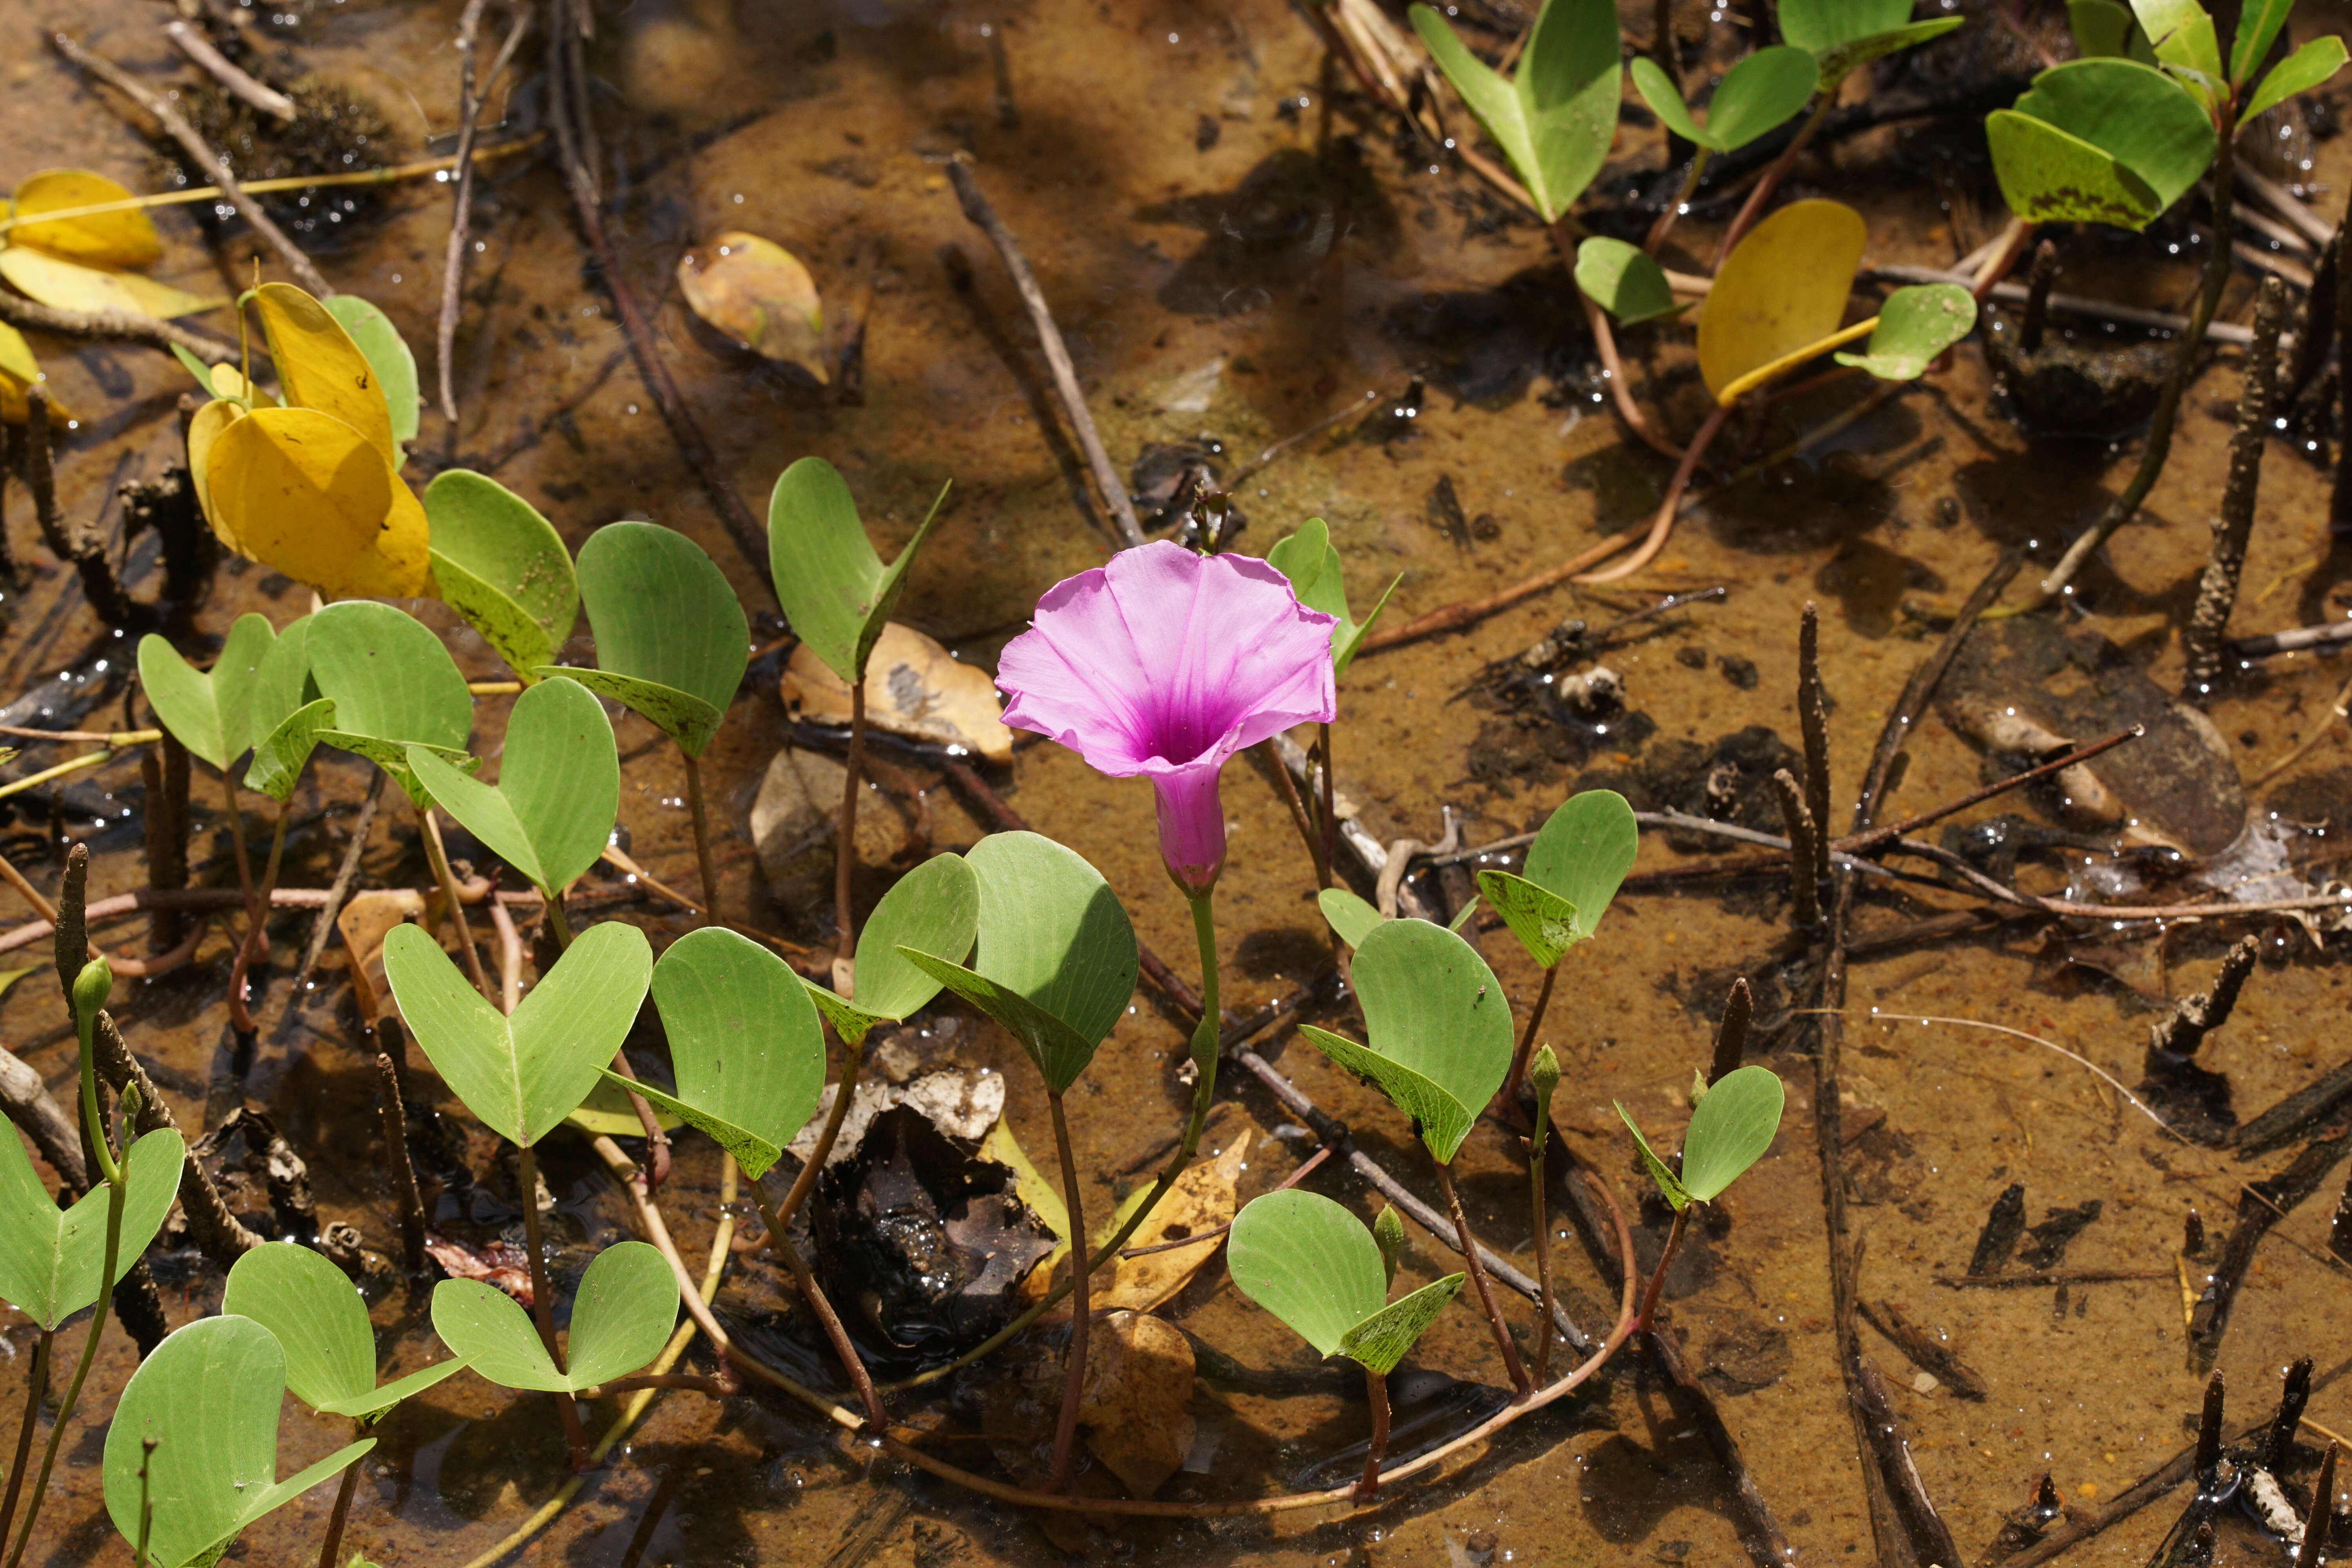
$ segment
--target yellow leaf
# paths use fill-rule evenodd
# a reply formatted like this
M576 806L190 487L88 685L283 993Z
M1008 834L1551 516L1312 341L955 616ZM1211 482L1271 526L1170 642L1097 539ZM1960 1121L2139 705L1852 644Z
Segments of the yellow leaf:
M768 359L795 364L827 384L823 340L823 313L817 289L805 266L793 255L768 239L739 231L720 235L706 251L688 250L678 261L677 277L687 302L698 316L721 332Z
M288 405L330 415L356 430L381 452L388 466L399 462L387 400L368 361L338 321L310 295L290 284L264 283L255 294Z
M413 597L425 593L429 563L427 521L421 502L395 475L383 452L358 430L325 412L301 407L256 410L215 435L207 458L207 496L217 531L238 541L240 552L333 597Z
M16 328L0 322L0 372L26 384L39 380L40 372L37 361L26 341Z
M1232 1223L1236 1208L1236 1191L1253 1131L1244 1125L1234 1131L1218 1158L1189 1167L1129 1240L1123 1251L1150 1247L1218 1229ZM1116 1308L1145 1311L1157 1308L1175 1296L1204 1263L1215 1257L1223 1236L1212 1236L1194 1245L1118 1259L1108 1285L1097 1275L1093 1305L1096 1310Z
M213 392L221 399L241 399L249 403L256 400L257 395L245 380L241 372L234 366L226 363L209 367Z
M33 174L16 187L12 204L19 224L7 232L11 242L37 247L61 258L106 268L142 268L153 265L163 255L160 237L147 213L135 209L43 223L21 222L33 215L133 199L133 194L114 181L91 172L73 169L52 169Z
M236 403L215 399L197 407L188 428L188 468L202 512L224 543L238 555L250 555L237 537L213 506L209 495L209 463L211 452L219 434L236 420L244 416L246 410Z
M1702 376L1710 392L1716 395L1745 374L1830 335L1839 328L1865 240L1864 220L1852 208L1832 200L1811 199L1790 204L1759 224L1734 249L1715 279L1703 305L1697 330L1697 350Z
M0 250L0 276L27 297L56 309L82 312L116 312L167 319L216 308L227 301L217 296L208 299L186 292L139 274L92 266L20 245Z

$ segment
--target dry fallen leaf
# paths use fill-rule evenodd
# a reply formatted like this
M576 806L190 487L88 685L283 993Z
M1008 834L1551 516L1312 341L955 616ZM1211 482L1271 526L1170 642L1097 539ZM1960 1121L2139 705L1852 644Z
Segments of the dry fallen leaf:
M425 1251L451 1279L479 1279L507 1293L527 1309L534 1303L527 1255L522 1248L499 1240L478 1249L428 1230L423 1242Z
M362 1019L373 1022L390 994L381 953L388 931L411 919L423 917L426 907L425 898L414 889L396 889L363 891L353 895L337 915L336 926L343 941L356 1003Z
M1092 1451L1138 1499L1150 1497L1182 1465L1195 1437L1196 1423L1190 1410L1195 1374L1195 1352L1182 1333L1161 1320L1139 1312L1117 1311L1097 1321L1091 1336L1079 1416Z
M940 644L911 628L894 622L886 624L869 658L865 689L867 723L889 732L940 744L961 746L999 765L1011 762L1013 736L1001 719L1002 707L992 678L979 668L956 661ZM794 649L781 682L784 705L815 724L846 725L850 717L849 688L805 644Z
M224 296L198 296L131 271L95 266L60 257L26 244L0 249L0 276L26 297L59 310L96 313L112 312L167 319L214 310L228 302Z
M823 346L823 312L817 289L805 265L772 241L736 230L720 235L708 247L688 250L678 262L677 276L688 304L708 324L763 357L801 367L821 384L829 384Z
M1245 1126L1236 1130L1215 1159L1192 1164L1127 1242L1128 1250L1182 1238L1230 1224L1236 1211L1237 1187L1253 1131ZM1097 1277L1093 1302L1097 1310L1115 1308L1149 1311L1173 1298L1202 1265L1215 1256L1223 1234L1190 1246L1119 1259L1108 1283Z

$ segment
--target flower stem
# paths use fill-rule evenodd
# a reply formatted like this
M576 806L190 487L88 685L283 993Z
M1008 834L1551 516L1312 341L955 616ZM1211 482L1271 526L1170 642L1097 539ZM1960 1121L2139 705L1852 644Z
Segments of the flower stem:
M1517 1049L1498 1099L1506 1108L1516 1105L1520 1086L1524 1082L1539 1026L1545 1016L1557 976L1556 962L1546 968L1538 994ZM1538 1124L1538 1134L1543 1130L1540 1116Z
M1533 1387L1493 1296L1484 1266L1479 1258L1477 1244L1462 1205L1447 1163L1433 1161L1438 1181L1454 1222L1465 1260L1465 1268L1501 1354L1517 1396L1524 1398Z
M344 1468L328 1524L317 1568L335 1568L360 1471L360 1465L355 1461Z
M1660 1300L1665 1275L1680 1247L1687 1226L1690 1207L1686 1205L1676 1211L1666 1242L1644 1292L1641 1311L1636 1319L1633 1331L1638 1334L1649 1331L1654 1325L1654 1313Z
M698 757L682 750L687 791L699 875L705 902L702 913L704 924L718 924L718 883L710 846L705 800Z
M1212 889L1189 897L1202 970L1202 1016L1191 1040L1191 1058L1195 1070L1193 1128L1203 1120L1213 1093L1220 1052L1222 1028L1220 979Z
M851 684L851 723L836 847L835 872L836 963L845 963L854 957L856 944L852 882L856 856L856 816L864 758L866 718L863 668Z
M787 1195L777 1207L777 1218L771 1229L790 1224L807 1197L834 1147L860 1077L865 1051L865 1037L862 1034L856 1041L847 1042L841 1075L836 1086L835 1099L807 1162L803 1164Z
M552 1322L551 1288L542 1254L541 1227L537 1202L539 1177L532 1146L526 1142L518 1144L518 1173L524 1219L528 1268L532 1291L532 1316L541 1342L559 1373L566 1370L567 1363ZM575 1472L584 1471L589 1462L588 1445L572 1394L567 1391L555 1394L571 1468Z
M887 1429L887 1416L870 1376L839 1318L807 1264L789 1238L758 1182L752 1182L751 1192L766 1226L770 1245L788 1268L818 1321L864 1406L870 1429L878 1435Z
M1330 868L1336 865L1338 829L1334 805L1335 792L1331 724L1326 721L1319 724L1318 746L1321 770L1318 784L1320 811L1318 824L1322 837L1323 850L1321 861L1327 875L1326 886L1331 885L1328 879Z
M1086 1373L1090 1311L1089 1277L1094 1264L1086 1250L1083 1208L1062 1093L1049 1089L1049 1104L1063 1179L1065 1202L1072 1235L1072 1281L1074 1313L1066 1352L1065 1390L1054 1442L1050 1485L1056 1490L1066 1489Z
M1353 1492L1352 1501L1369 1503L1376 1499L1380 1478L1380 1465L1384 1455L1390 1435L1391 1415L1385 1375L1366 1366L1364 1370L1372 1423L1372 1427L1363 1474Z
M33 1362L27 1375L26 1402L5 1497L0 1503L0 1542L5 1542L18 1507L41 1403L47 1392L54 1331L44 1328L37 1342Z
M1547 1383L1550 1347L1557 1331L1553 1317L1554 1290L1549 1256L1549 1227L1545 1169L1549 1132L1549 1109L1551 1094L1541 1079L1537 1089L1538 1101L1529 1166L1531 1215L1539 1296L1533 1380L1538 1386Z
M427 805L419 812L427 859L444 895L449 916L459 936L460 950L469 978L487 1000L498 1006L498 997L484 971L465 915L457 884L446 857L434 809Z

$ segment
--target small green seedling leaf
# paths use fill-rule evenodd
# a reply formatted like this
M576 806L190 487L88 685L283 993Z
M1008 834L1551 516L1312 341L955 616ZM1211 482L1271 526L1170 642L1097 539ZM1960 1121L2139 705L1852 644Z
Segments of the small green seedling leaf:
M1320 518L1309 520L1267 552L1266 560L1289 580L1301 605L1335 617L1332 636L1335 675L1343 675L1383 612L1402 576L1393 578L1361 623L1352 620L1349 609L1341 558L1329 541L1328 525Z
M1636 246L1603 237L1589 236L1579 243L1574 276L1580 290L1605 310L1620 324L1630 325L1675 313L1687 308L1675 300L1668 280L1661 265Z
M283 805L289 803L309 758L324 735L335 728L335 705L331 700L320 699L299 709L256 741L252 758L242 779L246 786Z
M1508 82L1469 51L1439 13L1424 4L1412 6L1410 18L1437 64L1481 124L1504 151L1547 222L1556 221L1589 186L1602 166L1615 133L1622 84L1619 24L1611 0L1545 0L1530 30L1517 71Z
M106 1435L101 1468L106 1506L118 1530L134 1543L144 1536L154 1568L208 1566L252 1523L352 1465L375 1446L373 1438L351 1444L282 1482L277 1479L277 1448L287 1360L271 1331L249 1318L228 1315L201 1319L173 1332L137 1368L122 1390Z
M0 1137L0 1297L44 1330L54 1331L69 1317L97 1302L102 1281L109 1193L103 1184L84 1194L68 1210L60 1210L33 1167L21 1137ZM127 1187L117 1249L117 1275L124 1274L154 1238L178 1191L185 1148L178 1132L158 1129L134 1141L124 1159Z
M1339 1066L1372 1081L1414 1121L1418 1134L1439 1163L1450 1163L1479 1112L1499 1089L1513 1054L1514 1037L1509 1005L1486 963L1461 936L1425 921L1388 921L1364 937L1352 964L1370 1045L1361 1045L1320 1028L1302 1026L1302 1035Z
M2132 8L2162 64L2215 82L2223 77L2223 68L2212 18L2196 0L2132 0Z
M2068 0L2069 25L2080 58L2126 58L2152 67L2158 63L2155 52L2129 7L2116 0Z
M1478 898L1474 894L1446 923L1446 930L1458 933L1470 924L1478 909Z
M1330 927L1349 948L1360 948L1368 935L1384 921L1384 918L1374 906L1351 891L1336 887L1323 889L1318 896L1318 908Z
M246 614L234 624L211 670L200 671L188 665L164 637L150 633L142 638L137 651L141 679L160 722L191 752L222 772L254 742L249 715L258 669L278 639L268 620L257 614Z
M1020 1039L1055 1092L1064 1091L1081 1074L1131 1000L1139 969L1139 949L1130 921L1101 875L1077 853L1032 832L991 834L966 857L980 889L977 942L971 969L902 944L898 950L908 962L979 1007Z
M572 1301L565 1370L557 1370L524 1309L503 1292L479 1280L446 1279L435 1288L431 1310L436 1332L485 1379L508 1388L572 1394L635 1373L657 1356L675 1324L679 1304L676 1276L657 1247L630 1239L607 1247L592 1260L580 1281Z
M439 595L472 625L526 684L539 679L539 669L551 665L571 633L579 611L579 585L571 556L552 525L527 501L488 477L466 469L447 469L435 477L423 493L434 579Z
M1591 939L1637 857L1639 828L1629 803L1613 790L1593 790L1574 795L1550 815L1528 849L1522 874L1525 879L1552 893L1572 908L1577 940Z
M555 897L597 861L610 837L619 805L619 765L614 732L598 699L577 682L547 681L526 690L515 700L508 724L499 784L481 784L424 747L408 747L406 764L433 800L546 895Z
M679 939L666 951L653 971L651 992L667 1034L676 1077L675 1096L639 1087L646 1096L730 1149L749 1178L757 1181L814 1112L824 1086L826 1063L822 1025L806 986L783 961L761 945L726 928L706 927Z
M1384 1276L1383 1291L1392 1284L1405 1240L1402 1218L1394 1207L1384 1205L1370 1228L1381 1255Z
M323 742L364 755L388 771L413 800L424 805L423 791L407 765L406 750L412 743L431 747L446 757L463 756L472 723L472 699L465 679L440 637L413 617L388 605L363 599L332 604L311 615L307 650L310 672L320 695L335 701L337 730L320 732Z
M1378 1374L1390 1373L1457 1291L1465 1277L1456 1273L1390 1305L1385 1300L1394 1269L1378 1237L1339 1203L1302 1189L1286 1189L1255 1198L1235 1217L1228 1241L1227 1266L1237 1289L1281 1320L1322 1355L1345 1354Z
M1898 289L1889 295L1883 307L1864 353L1838 353L1833 356L1839 363L1864 369L1883 381L1909 381L1921 376L1937 357L1972 331L1978 313L1971 289L1958 284L1932 284Z
M1693 1197L1665 1162L1656 1154L1641 1129L1621 1102L1612 1101L1613 1106L1634 1139L1640 1157L1652 1178L1663 1194L1676 1211L1687 1209Z
M1959 26L1965 18L1955 16L1912 23L1912 0L1783 0L1778 10L1783 41L1811 52L1818 63L1823 90L1832 91L1853 69L1872 60L1931 40Z
M1636 57L1631 68L1636 91L1671 130L1699 147L1715 153L1729 153L1767 133L1794 116L1813 94L1820 77L1814 56L1803 48L1780 44L1757 50L1735 65L1717 87L1704 127L1697 122L1664 69L1646 57Z
M1700 1201L1713 1201L1769 1149L1778 1130L1784 1104L1784 1085L1769 1068L1751 1065L1735 1069L1710 1086L1694 1112L1685 1135L1680 1183L1690 1196Z
M257 666L247 700L249 732L255 742L284 723L294 712L320 696L310 671L309 640L313 616L305 614L280 630Z
M1998 179L2013 212L2031 220L2098 221L2137 229L2176 203L2203 176L2214 155L2217 138L2210 114L2193 96L2166 73L2126 58L2073 60L2042 72L2011 108L1989 115L1987 124Z
M942 987L939 978L901 955L901 947L961 963L971 954L978 929L981 886L971 866L959 856L940 853L898 879L873 910L859 933L855 959L855 1002L803 980L812 1000L846 1044L857 1045L877 1023L903 1020L931 1001Z
M584 930L510 1016L503 1016L467 982L450 959L421 927L404 923L388 933L383 952L386 973L403 1018L438 1074L479 1121L517 1144L534 1144L583 1101L628 1032L648 989L652 967L651 949L643 932L625 923L607 921Z
M777 596L795 634L845 683L855 688L863 682L868 656L898 601L908 570L939 521L947 492L944 487L925 520L894 562L886 566L871 544L845 480L829 461L804 457L783 470L772 492L769 522L772 574Z
M533 674L565 676L628 706L669 734L689 758L698 758L714 737L743 678L749 657L749 627L739 600L716 563L686 535L650 522L624 521L598 529L581 549L577 565L578 584L596 644L599 668L542 668Z
M446 1360L379 1388L373 1331L361 1296L343 1271L314 1250L290 1244L270 1244L249 1250L231 1268L221 1311L257 1321L276 1337L285 1355L286 1384L299 1399L320 1412L373 1423L404 1399L446 1379L467 1364L461 1359Z
M2255 117L2293 96L2315 89L2343 68L2348 57L2343 38L2331 34L2307 42L2273 68L2263 79L2242 111L2241 121Z
M420 398L418 374L413 352L383 310L355 294L339 293L319 302L341 325L374 373L388 406L393 439L402 449L416 438L420 423Z
M1576 906L1522 877L1497 868L1479 871L1476 882L1480 892L1496 910L1538 965L1547 969L1557 963L1567 949L1581 940Z

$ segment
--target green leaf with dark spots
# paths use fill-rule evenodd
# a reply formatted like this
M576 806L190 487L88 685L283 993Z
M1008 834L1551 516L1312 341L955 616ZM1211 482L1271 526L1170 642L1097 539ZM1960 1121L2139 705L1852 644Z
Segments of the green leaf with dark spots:
M579 587L572 562L560 534L531 504L486 476L465 469L447 469L434 478L421 497L429 524L432 569L439 595L475 627L525 684L536 680L569 638L579 612Z

